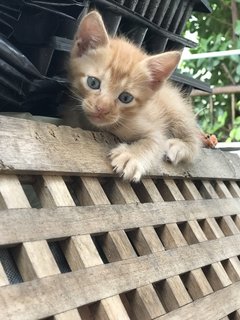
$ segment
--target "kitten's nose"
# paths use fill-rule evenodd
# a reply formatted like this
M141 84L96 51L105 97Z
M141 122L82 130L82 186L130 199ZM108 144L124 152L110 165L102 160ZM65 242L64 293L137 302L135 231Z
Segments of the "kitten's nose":
M99 115L108 114L109 112L110 111L106 109L106 107L99 105L96 106L96 111L98 112L95 112Z

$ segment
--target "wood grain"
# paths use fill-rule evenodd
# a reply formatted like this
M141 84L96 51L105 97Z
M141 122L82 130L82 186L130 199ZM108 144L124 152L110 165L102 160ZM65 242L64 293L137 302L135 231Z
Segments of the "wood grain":
M194 302L194 304L189 304L160 317L155 320L193 320L191 319L204 320L209 319L213 320L217 320L231 313L240 307L240 281L231 286L223 289L200 299Z
M37 122L29 120L0 116L0 171L8 173L37 173L81 175L106 175L113 174L112 169L107 158L107 154L112 147L116 145L117 141L113 136L105 133L95 133L78 129L73 129L69 127L57 127L50 124ZM163 162L151 170L150 176L192 177L201 178L240 179L240 164L238 156L218 150L211 150L203 149L194 165L189 165L175 167ZM215 163L214 167L211 163Z
M44 277L55 274L59 274L60 271L55 261L48 245L44 239L40 241L30 242L23 242L20 246L15 248L13 251L14 258L22 277L24 281L29 281L38 278ZM0 192L7 208L30 208L29 202L17 177L13 175L9 176L1 175L0 178ZM70 312L71 320L80 320L79 314L75 311ZM67 312L61 315L61 320L69 319L69 313ZM0 304L0 314L2 311L1 309L4 304ZM0 317L0 318L5 319L5 317Z
M14 209L1 211L0 238L0 245L9 244L14 244L25 241L34 241L42 239L58 239L70 236L84 234L91 234L108 231L151 226L155 226L192 220L203 219L210 217L223 217L226 215L235 215L240 213L240 199L214 199L210 200L204 200L157 203L114 205L104 205L80 207L63 207L44 209ZM234 233L239 231L235 226ZM163 228L171 228L166 226ZM11 234L8 230L12 230Z
M8 286L0 287L0 305L5 307L0 309L0 319L23 320L42 318L65 311L127 291L174 276L222 260L235 256L240 255L240 235L236 235L220 239L204 242L167 251L163 251L146 256L119 261L114 263L87 268L70 273L49 276L29 282L22 283L16 286ZM232 293L237 286L240 293L239 281L232 288Z

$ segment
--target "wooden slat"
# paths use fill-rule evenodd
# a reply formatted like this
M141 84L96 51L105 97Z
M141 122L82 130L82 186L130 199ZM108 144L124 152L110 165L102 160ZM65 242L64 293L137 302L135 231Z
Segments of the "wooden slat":
M57 176L44 176L38 179L37 183L35 184L35 188L40 200L43 207L48 208L53 208L57 206L75 206L74 202L62 178ZM77 309L73 309L53 316L53 320L80 320L82 319Z
M189 272L182 276L184 284L186 287L193 300L196 300L203 296L207 295L213 292L213 290L211 286L207 280L206 277L203 272L202 269L196 269L194 270Z
M218 262L217 262L208 267L205 274L207 277L207 279L213 289L213 290L217 290L231 284L231 281L227 274L223 268L222 264ZM189 221L185 224L189 225L189 227L186 231L186 235L184 235L189 237L188 243L194 243L194 241L206 241L207 239L203 232L201 232L201 228L200 227L197 223L196 221ZM223 186L221 185L224 183L219 182L216 189L218 193L222 190L222 192L226 192ZM211 228L213 224L208 218L205 222L206 222L209 227L210 227L212 232L216 229ZM226 225L228 221L229 218L231 220L228 224L229 225L231 221L233 225L233 222L230 217L228 216L220 219L225 219L226 217ZM230 197L231 199L231 195L225 193L223 197ZM199 278L197 280L199 284L203 278ZM192 188L189 183L188 188ZM204 281L206 282L206 277L204 277ZM197 195L197 199L199 199L199 195ZM216 237L216 235L214 232L214 237ZM194 199L195 195L192 194ZM205 187L207 188L207 186L205 183ZM227 187L224 184L225 188ZM219 235L219 233L216 234ZM233 229L232 225L231 226Z
M49 275L61 273L60 272L57 265L52 255L47 242L42 240L43 241L36 241L32 243L30 242L24 242L19 248L17 247L14 251L14 255L19 269L22 276L25 281L29 281L34 279L43 277Z
M81 204L85 206L88 205L110 204L109 200L106 195L99 183L96 182L96 178L84 177L80 177L82 178L78 180L80 185L78 189L76 191Z
M109 231L114 230L135 228L147 226L155 226L199 219L205 219L209 217L219 217L238 214L240 210L240 199L215 199L211 200L202 200L185 202L181 201L160 203L135 204L123 205L104 205L88 207L70 207L66 208L62 207L47 209L27 209L1 210L0 238L0 245L9 244L13 244L26 241L61 238L79 234L89 234ZM11 234L7 230L12 230Z
M142 227L128 232L128 235L136 250L139 255L144 255L159 251L164 250L164 247L159 238L156 232L153 227L149 226L151 227Z
M228 189L229 187L229 190L231 193L233 197L240 197L240 189L236 182L234 181L230 181L229 184Z
M236 282L240 280L240 262L238 258L237 257L233 257L229 259L222 262L223 266L232 282Z
M9 209L18 208L29 208L31 207L19 181L15 175L7 176L9 175L0 175L0 191L2 198L4 202L4 206Z
M156 186L152 180L153 179L147 178L143 179L142 178L142 183L145 188L147 193L148 193L148 201L146 202L159 202L163 201L163 199L158 190Z
M175 182L172 180L165 179L164 182L164 183L168 189L168 192L172 194L170 195L172 196L174 201L180 200L184 200L184 198L180 191L179 190Z
M239 230L240 230L240 214L236 214L238 215L232 217L234 221L234 222Z
M83 235L81 236L71 237L67 242L62 244L62 248L72 270L82 268L89 267L101 264L103 263L94 245L90 235ZM73 206L75 205L67 188L62 178L63 177L55 177L47 176L43 177L44 181L43 191L48 195L49 202L45 206ZM123 306L119 297L115 296L101 301L98 307L95 311L95 316L99 319L106 319L110 320L113 319L114 309L120 316L124 320L129 320L128 316ZM107 199L103 197L103 192L99 185L96 186L95 179L89 178L83 178L82 182L84 186L84 194L83 199L86 195L88 200L82 199L85 204L87 200L92 204L108 203ZM75 312L80 316L77 310L73 310L70 312ZM58 320L59 316L58 314L54 318ZM94 195L93 199L91 196L92 192ZM90 193L87 196L87 191ZM43 194L43 198L46 199L46 198Z
M0 287L5 285L9 284L9 282L6 274L0 261Z
M186 200L197 200L202 199L202 197L199 191L196 187L194 183L190 180L185 179L183 180L178 180L177 183L180 190L182 194Z
M184 223L182 227L180 227L183 234L189 245L190 244L191 244L199 242L206 241L207 239L205 235L197 222L198 221L189 221L185 223Z
M191 302L192 302L192 300L182 282L181 278L178 276L174 276L172 277L167 279L159 283L159 289L157 285L157 290L160 297L163 302L164 306L167 311L171 311Z
M227 216L217 219L219 225L223 232L226 236L239 233L240 232L236 225L233 221L231 217L230 216Z
M131 296L131 299L128 304L129 312L134 314L135 317L140 320L145 320L154 318L165 313L164 308L158 298L152 284L150 284L141 288L136 288ZM136 255L130 242L126 236L125 232L121 230L118 231L108 232L105 243L105 247L103 244L103 249L110 262L118 260L128 259ZM139 254L143 253L144 249L149 249L149 253L153 252L152 248L156 250L156 246L159 245L158 250L164 249L159 239L157 240L157 235L153 227L145 227L138 229L142 237L135 237L134 242ZM139 201L130 184L126 183L119 179L115 180L115 188L111 188L111 195L117 193L113 196L112 201L114 204L114 199L118 204L119 194L121 197L121 203L125 204L134 203L138 203ZM146 241L150 236L152 239L148 246L147 241ZM129 299L130 295L128 295Z
M155 315L160 315L165 314L165 310L161 303L160 302L152 285L145 285L147 286L140 287L136 290L133 290L127 293L126 294L129 304L129 312L131 315L131 319L142 320L153 319L157 316Z
M221 198L232 198L232 194L230 192L227 188L223 181L218 181L217 179L215 188L217 193L220 199Z
M216 290L216 286L215 284L218 279L218 284L223 286L231 283L231 282L226 273L223 269L221 263L216 263L210 266L211 274L208 273L209 277L208 280L201 269L191 271L186 279L186 285L188 290L192 291L193 295L198 297L207 294L212 293L212 288ZM197 221L187 221L184 225L183 233L189 244L205 241L207 241L207 236L204 234ZM197 192L195 185L190 181L187 182L183 180L182 183L182 187L185 191L185 199L194 199L196 200L201 198L201 194ZM206 218L205 222L211 231L212 232L219 229L220 231L220 227L216 228L210 218ZM209 191L208 184L205 184L205 189L206 187ZM212 275L216 275L217 280L214 281L214 276ZM213 233L213 239L217 236ZM193 279L193 283L190 283L190 279ZM213 283L215 286L209 285Z
M105 265L101 265L64 274L50 276L28 282L22 283L16 286L8 286L0 287L0 305L5 305L0 311L0 317L3 319L24 319L41 318L46 317L54 313L62 312L105 298L139 287L165 279L215 262L239 255L240 241L240 235L236 235L225 238L177 248L170 251L163 251L150 255L121 261ZM237 287L240 293L239 282L236 282ZM235 285L232 285L231 292L234 292ZM235 311L239 306L235 306ZM51 310L48 309L51 304Z
M132 203L136 203L140 202L138 198L134 192L129 182L126 182L119 178L115 178L117 179L111 179L107 184L105 187L105 190L112 204L121 204Z
M218 195L210 182L211 181L203 180L202 183L202 192L204 196L204 198L211 199L219 198Z
M35 183L35 188L42 205L45 208L54 208L60 206L62 207L67 206L75 206L75 204L62 178L58 176L42 176L44 177L39 177L36 184Z
M79 192L79 198L81 203L85 205L91 205L110 204L110 203L103 190L99 182L96 178L86 177L81 177L81 192ZM94 318L99 319L114 320L114 315L118 314L120 318L124 320L128 320L129 318L127 313L119 296L117 295L102 300L96 305L92 307L94 314ZM90 236L86 235L87 236L82 236L74 237L74 240L78 240L78 245L75 246L78 251L77 257L81 258L83 262L85 267L88 267L98 265L99 263L103 263L98 252L97 251ZM70 251L65 249L65 253L68 255Z
M223 317L231 313L240 307L240 282L238 282L229 287L223 289L212 294L197 300L194 304L189 304L160 317L156 320L182 320L180 319L189 320L195 319L202 320L210 319L213 320L218 320Z
M52 255L49 247L46 241L42 240L42 241L29 242L25 242L21 244L20 248L14 249L15 260L17 264L23 280L28 281L37 278L45 277L51 275L60 273L57 265ZM18 208L25 207L29 209L30 205L16 176L8 176L0 175L0 192L8 208ZM74 311L71 314L71 320L79 320L78 312ZM68 311L65 314L61 316L61 320L69 319Z
M201 222L202 228L206 236L209 240L221 237L225 236L224 235L222 231L216 222L215 219L209 217L211 216L209 215L203 220L205 221ZM202 196L197 188L193 182L189 180L179 180L182 182L180 186L181 191L184 196L186 200L198 200L202 199ZM206 196L206 190L203 192ZM207 188L206 184L205 183L206 188ZM207 194L207 198L209 197Z
M104 299L100 301L101 302L96 304L98 305L93 306L94 315L94 319L103 320L116 320L116 314L118 318L124 320L130 320L130 319L125 309L119 296L115 294L115 296Z
M168 233L171 235L170 240L178 246L183 246L187 244L187 242L190 244L205 241L207 240L196 220L191 221L187 221L181 229L182 232L180 234L178 224L172 224L171 228L177 231L177 236L169 229L170 225L165 225L165 230L168 226ZM202 269L196 269L189 272L188 276L185 280L184 284L188 291L192 293L192 298L200 297L207 294L211 293L212 289L205 276ZM174 200L182 200L182 198L189 199L200 199L201 196L195 186L192 182L186 180L182 180L182 184L178 187L177 192L172 193ZM170 189L171 193L174 185L175 185L175 191L177 187L176 183L172 180L172 186ZM185 292L182 292L183 297ZM193 281L191 284L191 278ZM181 280L179 277L177 279Z
M173 223L171 224L167 224L162 227L163 228L157 229L157 232L166 249L170 249L182 246L186 246L188 244L187 243L180 230L177 224Z
M216 239L217 238L224 237L224 233L222 231L214 218L208 218L201 222L202 228L208 240Z
M0 145L1 163L0 167L2 172L21 173L42 173L79 175L101 175L112 174L112 169L106 156L109 151L116 143L114 137L108 134L87 132L80 129L72 129L69 127L57 127L50 124L21 119L15 119L10 117L0 116ZM152 168L150 175L154 176L161 175L175 177L184 177L232 179L240 179L240 165L238 156L218 150L212 150L202 149L197 162L193 165L173 167L173 166L163 162L156 165L156 168ZM214 167L211 163L215 163Z
M179 276L175 276L165 281L166 287L165 293L166 291L165 297L169 297L169 291L173 295L174 299L168 299L168 301L175 301L178 306L183 305L189 303L191 299L182 283L182 282ZM183 197L172 179L164 181L165 188L168 188L168 193L171 192L171 196L176 200L183 200ZM154 306L158 300L158 305L160 300L155 299L156 301L151 303L145 300L145 309L147 309L149 313L152 313L152 310L154 310ZM134 195L129 194L126 189L122 194L126 203L129 203L134 200ZM142 250L141 246L145 244L145 240L142 244L141 238L135 238L135 246ZM143 234L147 231L143 228L140 228L140 232ZM156 233L152 227L152 234L155 234L156 238ZM162 202L161 196L157 200ZM165 227L171 228L171 224ZM159 250L164 249L160 245ZM149 194L151 202L153 200ZM160 310L164 307L161 305ZM154 314L154 318L158 315ZM139 254L142 251L138 250ZM136 310L134 314L137 314Z
M224 287L228 286L232 283L230 279L227 274L223 268L222 264L218 262L217 262L209 266L208 266L206 271L205 274L214 291L216 291L223 288Z
M234 313L233 320L240 320L240 308L238 311L237 309Z
M208 237L208 239L214 239L219 237L224 236L220 228L216 222L215 219L207 217L204 221L201 229L199 224L195 221L188 221L187 224L190 227L186 229L185 237L188 238L188 244L193 243L196 241L206 241ZM207 294L212 293L212 287L204 274L202 269L198 269L190 272L185 279L185 284L189 291L192 295L196 299ZM182 180L182 189L185 190L185 198L198 200L202 198L201 194L197 190L195 185L190 181L186 181ZM211 269L214 274L218 273L219 277L218 278L220 283L224 286L225 282L224 283L225 278L228 278L227 274L220 267L219 263L217 263L213 265L212 264ZM205 192L210 192L209 196L213 195L211 186L208 182L203 183L204 188L206 188ZM202 228L205 233L201 232Z

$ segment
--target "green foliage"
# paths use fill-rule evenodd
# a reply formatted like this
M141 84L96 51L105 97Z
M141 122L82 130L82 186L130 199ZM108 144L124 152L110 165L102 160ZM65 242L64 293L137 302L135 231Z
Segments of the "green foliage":
M239 18L234 27L232 21L231 0L209 0L213 10L211 14L196 13L189 21L186 29L192 33L197 33L199 44L196 48L190 50L192 54L196 53L231 50L240 48L240 0L235 1L237 6ZM228 139L228 141L240 141L240 106L239 102L236 105L236 118L232 126L231 105L231 95L220 95L212 96L212 103L209 102L209 98L197 97L193 99L195 110L198 115L198 121L204 132L216 134L219 140L224 141ZM199 59L197 60L187 60L182 63L182 68L184 72L190 73L193 77L209 83L213 86L223 86L235 84L239 84L240 80L240 56L236 55L225 57ZM240 100L240 95L235 95L236 101Z

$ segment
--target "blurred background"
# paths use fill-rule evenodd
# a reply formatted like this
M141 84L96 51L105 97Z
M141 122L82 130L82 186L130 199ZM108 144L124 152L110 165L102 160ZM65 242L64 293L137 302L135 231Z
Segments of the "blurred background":
M240 0L210 0L209 2L212 8L212 14L194 12L186 24L185 36L194 41L199 42L196 48L184 49L183 60L181 65L181 69L183 73L191 74L193 77L209 83L213 89L214 94L210 95L199 91L192 92L192 98L195 110L198 116L199 123L204 132L215 134L219 141L225 141L229 142L240 141L240 40Z

